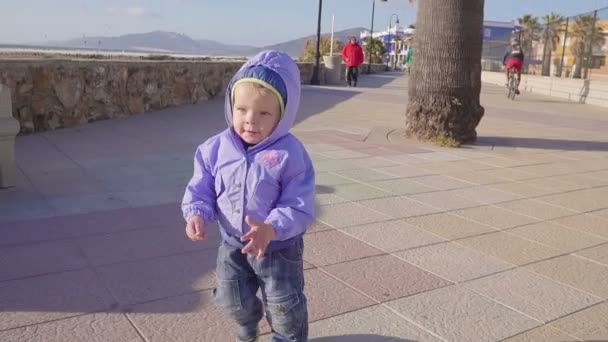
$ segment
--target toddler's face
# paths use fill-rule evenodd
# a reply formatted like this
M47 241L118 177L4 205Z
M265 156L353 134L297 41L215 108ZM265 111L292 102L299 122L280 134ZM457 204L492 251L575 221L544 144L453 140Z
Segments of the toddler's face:
M262 141L270 135L276 127L280 119L280 105L276 95L269 90L253 83L242 83L237 86L234 93L233 116L233 129L246 143L254 145Z

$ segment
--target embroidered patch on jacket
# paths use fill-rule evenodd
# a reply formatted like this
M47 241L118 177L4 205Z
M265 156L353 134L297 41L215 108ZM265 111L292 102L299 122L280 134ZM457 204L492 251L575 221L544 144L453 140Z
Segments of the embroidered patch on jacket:
M276 151L272 150L264 153L261 158L262 163L268 168L272 168L280 163L282 158L281 154Z

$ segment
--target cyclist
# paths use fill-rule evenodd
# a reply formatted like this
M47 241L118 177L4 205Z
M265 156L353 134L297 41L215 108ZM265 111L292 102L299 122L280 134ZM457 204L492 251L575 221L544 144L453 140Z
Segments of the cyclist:
M506 77L507 81L506 86L509 87L509 82L510 72L512 68L516 69L517 73L518 87L521 80L521 74L523 67L524 58L524 54L519 42L513 42L510 48L506 53L503 59L503 63L506 67ZM515 94L520 94L519 89L517 89Z

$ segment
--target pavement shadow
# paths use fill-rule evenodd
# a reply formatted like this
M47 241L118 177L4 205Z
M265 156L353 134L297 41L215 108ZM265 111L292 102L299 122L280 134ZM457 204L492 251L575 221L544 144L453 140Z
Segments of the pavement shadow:
M188 313L204 315L211 310L216 310L210 300L214 280L215 261L220 238L217 229L210 231L210 240L203 244L190 242L184 234L184 224L177 202L182 198L174 198L159 204L116 209L98 208L88 213L18 221L0 221L0 330L58 320L86 313L122 311L137 314ZM49 132L19 137L17 163L32 176L38 173L48 182L58 182L51 177L67 172L69 168L77 168L85 179L95 179L104 185L94 191L126 186L154 173L159 167L167 167L160 176L139 185L150 190L160 186L174 170L168 167L176 157L190 165L196 146L226 128L223 110L223 99L216 99L200 104L172 108L123 119L110 120ZM297 122L316 115L359 94L356 88L341 88L305 87ZM361 85L378 87L393 81L394 76L363 76ZM29 155L44 157L44 164L53 165L53 174L40 173L41 161ZM155 157L153 167L141 167L135 174L129 166L149 163L150 156ZM78 179L68 180L62 179L61 187L78 187ZM36 152L38 145L46 143L54 149L53 155L47 151ZM142 192L136 200L145 200L144 196L154 196L154 192ZM57 162L55 155L61 155L65 160ZM314 203L319 216L320 204ZM41 140L36 145L29 140ZM321 187L320 192L331 191ZM100 173L113 176L105 178Z
M474 145L479 146L504 147L523 148L530 148L552 150L583 151L608 151L608 142L570 140L562 139L531 138L521 137L507 137L485 136L480 136Z
M415 342L415 340L405 339L395 337L376 335L361 334L359 335L348 335L327 337L315 338L310 339L310 342Z

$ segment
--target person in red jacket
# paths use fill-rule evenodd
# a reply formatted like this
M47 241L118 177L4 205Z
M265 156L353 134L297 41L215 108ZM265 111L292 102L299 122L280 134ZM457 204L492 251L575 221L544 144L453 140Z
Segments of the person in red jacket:
M357 86L358 74L358 68L364 61L364 56L363 51L361 47L357 42L356 37L350 37L350 42L343 47L342 53L342 57L347 67L347 80L349 88L352 85Z

